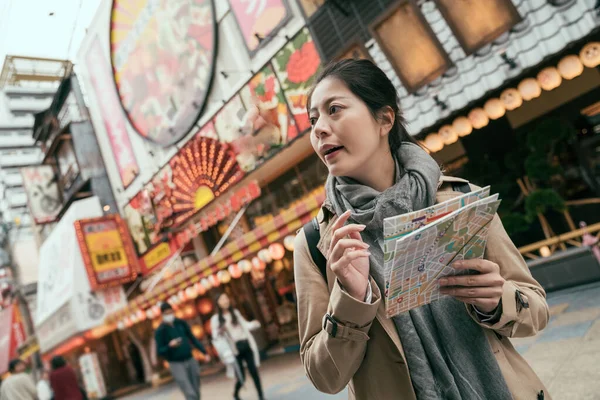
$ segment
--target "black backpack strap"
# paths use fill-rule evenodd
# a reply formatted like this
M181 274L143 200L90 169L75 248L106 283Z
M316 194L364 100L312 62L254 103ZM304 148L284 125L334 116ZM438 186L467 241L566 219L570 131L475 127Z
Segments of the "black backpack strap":
M451 184L453 191L457 192L461 192L466 194L471 192L471 190L470 186L468 182L452 182Z
M320 239L320 235L319 224L316 217L303 226L308 246L313 261L317 266L322 275L327 283L327 277L326 268L327 262L325 257L317 247L318 243Z

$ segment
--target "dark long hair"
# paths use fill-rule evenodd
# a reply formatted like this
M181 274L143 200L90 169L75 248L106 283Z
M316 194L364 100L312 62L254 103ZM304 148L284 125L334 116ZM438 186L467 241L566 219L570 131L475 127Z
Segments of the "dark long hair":
M225 322L225 318L224 317L222 308L218 305L218 300L222 295L226 295L226 293L221 293L216 297L216 301L215 302L217 305L218 318L219 322L219 327L223 327ZM234 314L234 309L230 301L230 305L228 309L228 310L231 316L231 321L234 326L236 326L239 322L237 317L235 313Z
M56 370L67 365L66 361L62 356L58 355L57 355L52 358L50 363L52 368L52 370Z
M399 107L399 100L396 88L384 72L370 60L345 59L340 61L330 63L321 71L308 95L307 112L311 107L310 102L315 87L323 80L329 77L338 79L345 84L352 93L364 102L376 120L381 120L381 111L388 107L392 109L395 115L393 126L388 135L390 148L393 154L399 148L402 142L416 143L412 136L406 131L404 118Z

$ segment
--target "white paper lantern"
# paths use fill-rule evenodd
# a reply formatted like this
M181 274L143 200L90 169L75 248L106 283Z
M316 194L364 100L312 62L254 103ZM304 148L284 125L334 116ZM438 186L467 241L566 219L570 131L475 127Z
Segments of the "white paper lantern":
M492 98L487 101L484 105L484 110L489 118L492 120L497 120L505 115L506 110L501 100L497 98Z
M514 110L519 107L523 104L523 100L521 95L518 90L513 88L510 88L505 90L501 93L500 98L506 110Z
M222 284L225 284L230 282L231 280L231 276L228 271L224 270L222 270L217 273L217 277Z
M542 91L540 86L538 82L533 78L527 78L520 82L518 86L518 90L522 97L525 101L529 101L540 96Z
M489 118L483 109L484 108L475 108L469 113L468 117L471 124L475 129L480 129L488 125L489 121Z
M198 295L198 294L194 285L191 286L185 289L185 294L188 300L189 299L195 299Z
M562 82L562 78L557 68L553 67L548 67L540 71L537 76L537 80L540 85L540 87L546 91L550 91L558 87Z
M590 68L594 68L600 64L600 42L592 42L585 45L582 49L580 53L580 59L584 66Z
M291 235L284 237L283 246L289 251L294 251L294 246L295 236Z
M267 264L272 262L272 257L268 249L263 249L259 251L257 255L260 260Z
M153 312L152 308L151 308L147 310L146 311L146 318L149 319L154 319L155 317L155 316Z
M433 153L439 151L444 147L444 143L442 139L439 134L435 133L431 133L433 134L430 134L426 137L424 142L426 147Z
M238 265L242 271L242 272L247 273L249 273L252 269L252 263L248 260L243 259L238 262Z
M576 55L570 55L563 58L559 63L557 67L560 74L564 79L569 80L573 79L579 76L583 73L584 67L581 61Z
M125 328L125 323L123 321L119 321L117 324L117 329L120 330L124 330Z
M473 129L473 127L471 123L467 117L461 116L454 120L452 126L454 130L460 137L464 137L472 133ZM441 135L441 130L440 133Z
M203 287L207 290L210 290L212 288L212 284L211 283L207 278L203 278L200 282Z

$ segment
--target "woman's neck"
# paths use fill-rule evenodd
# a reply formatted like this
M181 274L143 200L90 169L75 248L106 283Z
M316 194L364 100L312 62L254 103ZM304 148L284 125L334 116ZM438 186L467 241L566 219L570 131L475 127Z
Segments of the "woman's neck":
M353 178L361 183L374 189L380 192L382 192L394 185L396 178L396 164L394 158L388 150L384 155L372 157L367 164L362 166L357 174Z

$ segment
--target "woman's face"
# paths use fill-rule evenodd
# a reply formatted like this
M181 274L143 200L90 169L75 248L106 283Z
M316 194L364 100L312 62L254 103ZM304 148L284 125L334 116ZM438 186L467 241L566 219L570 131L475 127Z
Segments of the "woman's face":
M221 309L226 310L230 307L230 300L227 294L222 294L218 299L217 304L218 302L218 305Z
M344 176L359 179L364 173L371 160L382 150L389 149L387 135L392 127L392 123L383 123L376 120L373 116L365 103L351 92L345 84L339 79L330 77L323 80L316 86L311 97L309 115L312 128L311 133L311 143L315 151L328 168L329 172L334 176Z

